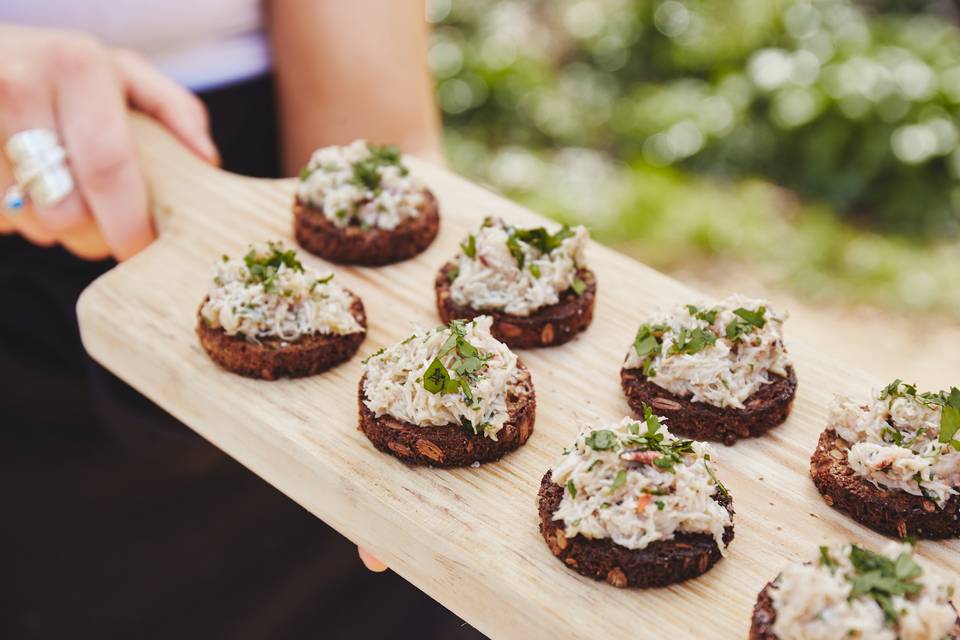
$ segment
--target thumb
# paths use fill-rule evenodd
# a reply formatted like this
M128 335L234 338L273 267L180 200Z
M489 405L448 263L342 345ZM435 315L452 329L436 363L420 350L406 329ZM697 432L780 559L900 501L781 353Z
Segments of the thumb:
M126 50L114 50L113 55L114 65L131 107L152 116L165 126L196 154L208 162L219 164L220 156L210 134L208 115L205 107L200 99L162 73L139 54Z

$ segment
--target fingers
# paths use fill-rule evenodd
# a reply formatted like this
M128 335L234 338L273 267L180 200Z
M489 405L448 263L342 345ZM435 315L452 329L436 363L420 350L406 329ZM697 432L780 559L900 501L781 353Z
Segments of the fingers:
M139 170L127 121L124 96L105 51L97 46L74 43L71 47L65 48L57 61L61 74L56 90L55 104L62 137L80 193L97 223L105 241L119 261L129 258L149 244L154 236L148 213L146 191Z
M361 560L368 570L379 573L385 571L388 567L367 551L361 547L358 547L358 554Z
M136 53L124 50L116 50L113 57L115 66L130 102L133 107L156 118L176 135L181 141L202 158L214 164L219 164L219 154L209 132L208 115L202 101L167 77Z

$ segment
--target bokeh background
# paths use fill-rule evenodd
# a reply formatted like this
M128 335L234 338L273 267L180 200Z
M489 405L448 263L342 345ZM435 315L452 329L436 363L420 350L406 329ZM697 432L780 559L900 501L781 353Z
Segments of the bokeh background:
M956 384L960 365L960 11L953 2L908 0L430 0L427 17L435 26L429 57L444 118L446 142L452 168L556 219L588 224L596 238L717 296L736 290L769 296L793 314L792 333L878 375L913 379L928 385Z

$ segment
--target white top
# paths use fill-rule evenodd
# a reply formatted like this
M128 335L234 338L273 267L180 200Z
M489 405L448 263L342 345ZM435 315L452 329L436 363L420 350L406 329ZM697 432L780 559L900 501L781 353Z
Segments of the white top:
M270 69L270 55L263 27L263 13L259 0L69 0L3 0L0 4L0 22L84 31L112 45L133 49L148 57L164 72L180 83L196 91L209 89L256 77Z

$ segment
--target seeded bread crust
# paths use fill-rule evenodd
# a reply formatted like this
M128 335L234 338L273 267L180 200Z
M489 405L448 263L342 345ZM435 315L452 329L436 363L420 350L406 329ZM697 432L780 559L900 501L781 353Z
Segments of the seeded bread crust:
M431 192L426 191L426 200L420 208L420 216L407 219L391 230L375 227L365 230L357 225L338 227L319 209L295 200L293 209L294 217L294 235L299 245L314 255L336 263L370 266L378 266L397 262L411 258L425 250L437 236L440 222L437 201Z
M363 328L361 332L343 335L333 334L319 334L304 336L292 342L284 341L278 338L261 339L258 344L241 335L228 336L222 329L209 327L199 312L196 330L201 344L210 357L219 365L233 372L247 377L270 380L286 377L290 378L314 375L350 359L356 352L365 337L367 324L364 308L361 299L351 293L353 300L350 307L351 314Z
M451 280L447 274L456 267L452 261L441 268L435 280L436 303L439 315L445 324L454 319L469 319L486 314L493 318L491 333L498 339L512 348L533 348L559 345L569 341L578 333L587 329L593 318L597 287L596 278L593 272L585 268L580 268L577 274L587 287L580 295L568 290L562 294L558 303L537 310L529 316L521 316L490 310L481 310L455 304L450 295Z
M756 437L785 421L790 412L797 387L797 378L793 367L787 367L787 377L772 375L773 382L764 385L748 398L743 409L723 408L700 402L693 402L687 397L677 395L649 381L640 368L625 368L621 370L621 384L629 405L638 416L643 416L643 404L649 405L658 415L668 418L670 431L688 438L721 442L726 445L733 445L739 438Z
M909 536L932 539L960 537L960 496L954 494L941 510L934 501L901 490L881 488L854 472L848 462L848 444L831 429L827 429L821 434L818 445L811 458L810 472L814 483L828 505L846 513L855 520L881 533L901 538Z
M773 632L772 628L776 620L776 612L770 594L773 583L769 582L759 594L753 610L752 621L748 640L779 640L778 636ZM960 640L960 618L954 628L945 640Z
M658 540L641 549L632 550L612 542L609 538L590 539L579 534L570 539L566 538L562 521L553 521L553 516L560 505L565 488L552 482L552 472L548 471L542 479L539 494L540 531L552 553L566 565L584 576L608 583L616 587L662 587L702 575L721 559L721 552L712 535L697 533L677 533L672 540ZM732 498L718 494L715 500L733 514ZM724 545L728 546L734 536L733 525L726 527L723 538Z
M407 463L440 467L462 467L477 463L493 461L518 448L528 440L534 429L536 406L536 398L531 376L525 365L518 360L519 382L508 394L507 403L509 419L498 433L496 441L458 425L430 426L419 426L385 415L378 417L364 404L366 375L360 379L358 394L359 400L359 428L378 450L391 455Z

